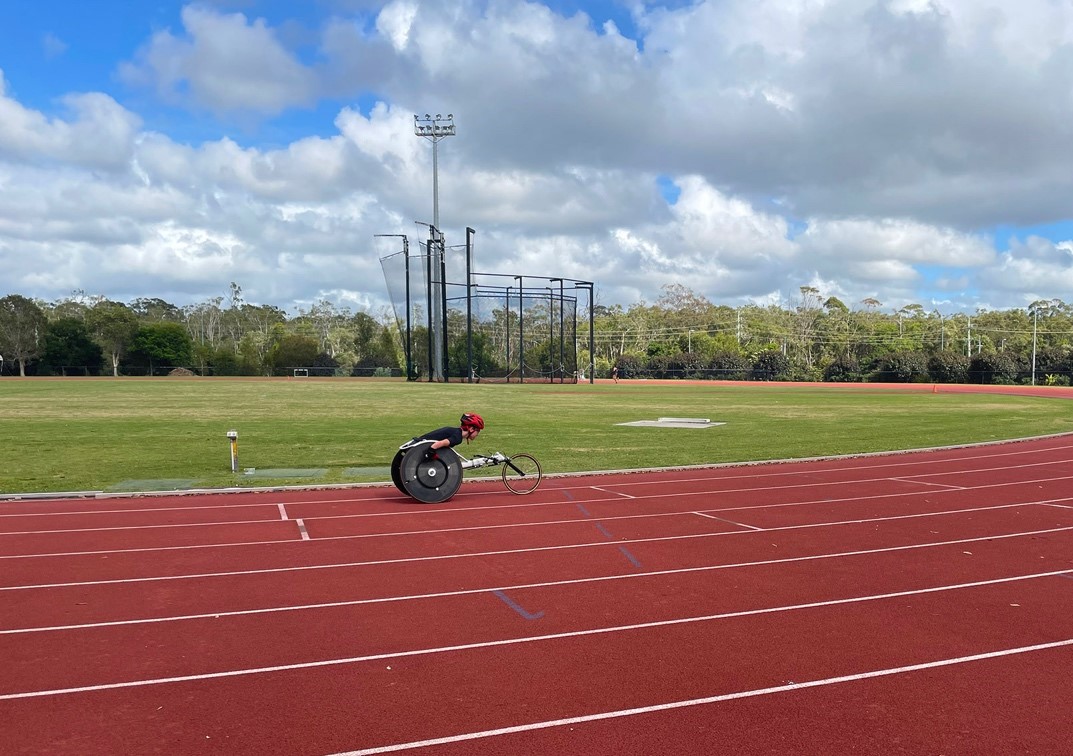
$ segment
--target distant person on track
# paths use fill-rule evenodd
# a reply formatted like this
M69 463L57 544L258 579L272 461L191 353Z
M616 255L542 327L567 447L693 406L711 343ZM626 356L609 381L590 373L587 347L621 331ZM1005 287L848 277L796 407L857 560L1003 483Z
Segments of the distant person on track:
M612 367L611 376L615 383L618 383L618 369L617 365Z
M449 426L436 429L415 438L415 441L432 440L427 453L428 457L434 456L437 449L460 445L463 441L469 443L476 439L485 426L484 420L480 415L473 413L464 413L460 419L460 427Z

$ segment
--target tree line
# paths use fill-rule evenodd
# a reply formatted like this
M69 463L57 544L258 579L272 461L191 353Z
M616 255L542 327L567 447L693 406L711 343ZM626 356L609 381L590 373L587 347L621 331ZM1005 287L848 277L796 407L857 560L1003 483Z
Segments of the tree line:
M240 285L231 282L229 294L183 308L157 298L139 298L125 304L80 292L51 304L13 294L0 299L0 351L3 373L25 375L152 375L179 369L201 375L279 375L299 366L315 375L366 375L398 368L397 340L393 327L365 312L354 313L324 300L290 318L281 308L244 302Z
M666 285L655 304L593 306L593 353L589 354L587 329L578 324L575 359L566 366L584 380L591 362L602 377L618 366L619 377L743 379L760 380L1030 383L1069 385L1073 372L1073 307L1058 299L1035 301L1028 308L944 314L913 303L892 310L873 297L851 306L810 286L799 287L799 296L787 304L731 306L715 304L682 285ZM152 375L179 369L202 375L288 375L298 367L313 375L403 375L406 364L400 329L389 309L375 316L322 301L291 316L276 306L246 303L239 285L231 282L228 295L181 307L153 297L122 303L80 292L51 303L12 294L0 299L0 373L24 375ZM552 366L563 349L552 332L540 343L543 331L535 329L524 347ZM464 376L465 328L449 326L450 378ZM500 326L491 321L489 335L480 329L473 361L492 361L491 345Z
M867 298L851 308L835 296L825 296L815 287L803 286L789 305L728 307L714 304L681 285L668 285L655 305L597 307L594 327L598 330L597 371L617 365L619 376L856 382L863 381L963 383L1031 383L1069 385L1073 370L1073 308L1059 299L1037 300L1024 309L994 310L944 314L915 303L887 310L877 298Z

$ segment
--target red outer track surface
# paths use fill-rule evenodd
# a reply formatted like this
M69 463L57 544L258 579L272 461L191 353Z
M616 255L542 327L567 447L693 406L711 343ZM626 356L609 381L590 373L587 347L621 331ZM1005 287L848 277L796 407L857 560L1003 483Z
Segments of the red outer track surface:
M425 754L1069 753L1073 658L1073 435L1033 441L908 454L656 473L551 478L531 497L514 497L493 484L469 483L448 503L422 507L403 500L393 488L0 503L0 750L6 753L328 754L393 749Z

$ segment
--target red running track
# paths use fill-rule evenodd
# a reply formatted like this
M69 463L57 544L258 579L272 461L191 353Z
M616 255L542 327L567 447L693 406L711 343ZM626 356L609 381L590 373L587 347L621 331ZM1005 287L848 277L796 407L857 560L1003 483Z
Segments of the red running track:
M532 496L516 497L490 482L466 482L455 499L440 505L419 505L386 488L0 502L0 750L4 753L91 754L738 754L1063 754L1070 753L1073 655L1073 434L1016 443L818 461L550 479Z

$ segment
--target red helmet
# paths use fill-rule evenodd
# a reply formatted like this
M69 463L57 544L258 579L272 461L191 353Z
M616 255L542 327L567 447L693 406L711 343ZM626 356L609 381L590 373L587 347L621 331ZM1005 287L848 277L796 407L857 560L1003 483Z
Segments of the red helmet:
M481 432L484 429L485 425L484 421L480 415L473 413L464 413L461 417L460 423L462 428L474 429Z

